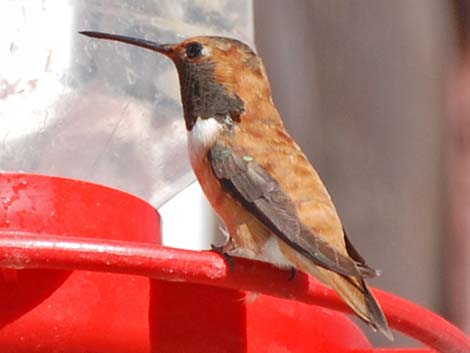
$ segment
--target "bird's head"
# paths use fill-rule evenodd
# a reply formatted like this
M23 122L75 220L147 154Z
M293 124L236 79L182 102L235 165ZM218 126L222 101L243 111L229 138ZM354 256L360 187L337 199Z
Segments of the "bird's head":
M176 44L163 44L141 39L118 35L96 32L79 32L85 35L97 38L118 41L152 50L166 56L172 60L178 71L181 89L181 95L186 123L186 127L190 130L198 118L207 118L215 116L225 116L230 115L235 122L243 115L249 105L266 101L271 104L271 93L264 67L258 55L247 45L237 40L223 37L215 37L203 36L193 37Z

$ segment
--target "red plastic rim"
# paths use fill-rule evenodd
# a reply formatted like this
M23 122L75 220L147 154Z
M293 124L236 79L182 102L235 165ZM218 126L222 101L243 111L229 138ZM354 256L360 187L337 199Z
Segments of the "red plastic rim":
M300 273L293 280L289 281L290 272L282 271L264 263L242 259L235 259L236 271L231 271L230 267L220 255L212 252L199 252L167 248L162 246L132 242L101 240L93 240L71 237L66 238L50 235L38 235L16 232L0 231L0 267L12 268L82 269L86 270L133 274L170 281L181 281L256 292L306 303L319 305L343 312L350 313L349 309L333 291L306 274ZM463 333L441 317L415 304L374 288L374 293L380 302L389 320L391 327L416 339L439 352L460 353L470 353L470 341Z

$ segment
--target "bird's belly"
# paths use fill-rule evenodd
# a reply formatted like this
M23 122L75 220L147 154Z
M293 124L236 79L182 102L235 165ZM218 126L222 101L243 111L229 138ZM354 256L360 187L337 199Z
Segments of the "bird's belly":
M289 268L293 266L293 265L284 254L281 249L279 245L281 241L275 234L271 234L261 249L261 251L256 258L258 260L271 263L276 266L282 268Z
M288 268L295 267L291 261L285 256L281 249L279 245L280 239L276 235L270 234L267 238L263 245L259 247L258 252L253 249L245 246L239 246L232 249L228 251L229 255L237 257L241 257L249 259L257 260L270 263L277 267L282 268Z

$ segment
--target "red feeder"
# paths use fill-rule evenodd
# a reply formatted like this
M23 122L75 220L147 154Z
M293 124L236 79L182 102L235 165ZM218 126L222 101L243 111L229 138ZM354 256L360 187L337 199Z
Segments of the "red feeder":
M334 292L304 274L298 274L293 281L288 281L289 273L259 262L237 259L233 272L219 254L171 249L160 245L160 217L148 203L126 193L93 184L67 179L25 174L1 174L0 179L0 294L0 349L1 353L40 352L102 352L137 353L188 352L220 353L349 352L405 352L401 350L373 349L357 326L342 313L350 311ZM384 309L392 327L423 342L429 349L410 349L406 352L429 352L470 353L470 341L463 333L443 319L425 309L389 294L376 290L376 294ZM252 302L246 300L243 291L265 293Z

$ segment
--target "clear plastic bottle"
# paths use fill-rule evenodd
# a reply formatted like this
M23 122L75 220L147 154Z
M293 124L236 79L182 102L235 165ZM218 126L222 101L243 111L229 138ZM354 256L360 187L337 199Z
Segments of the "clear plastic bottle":
M118 188L139 196L158 206L195 180L186 157L186 134L183 123L176 72L168 59L146 50L118 43L92 40L78 34L78 30L93 30L122 34L164 42L174 42L193 35L209 34L228 35L252 43L253 33L252 0L202 0L130 0L115 2L91 0L38 1L18 0L0 2L0 126L0 169L4 171L21 171L77 178Z

